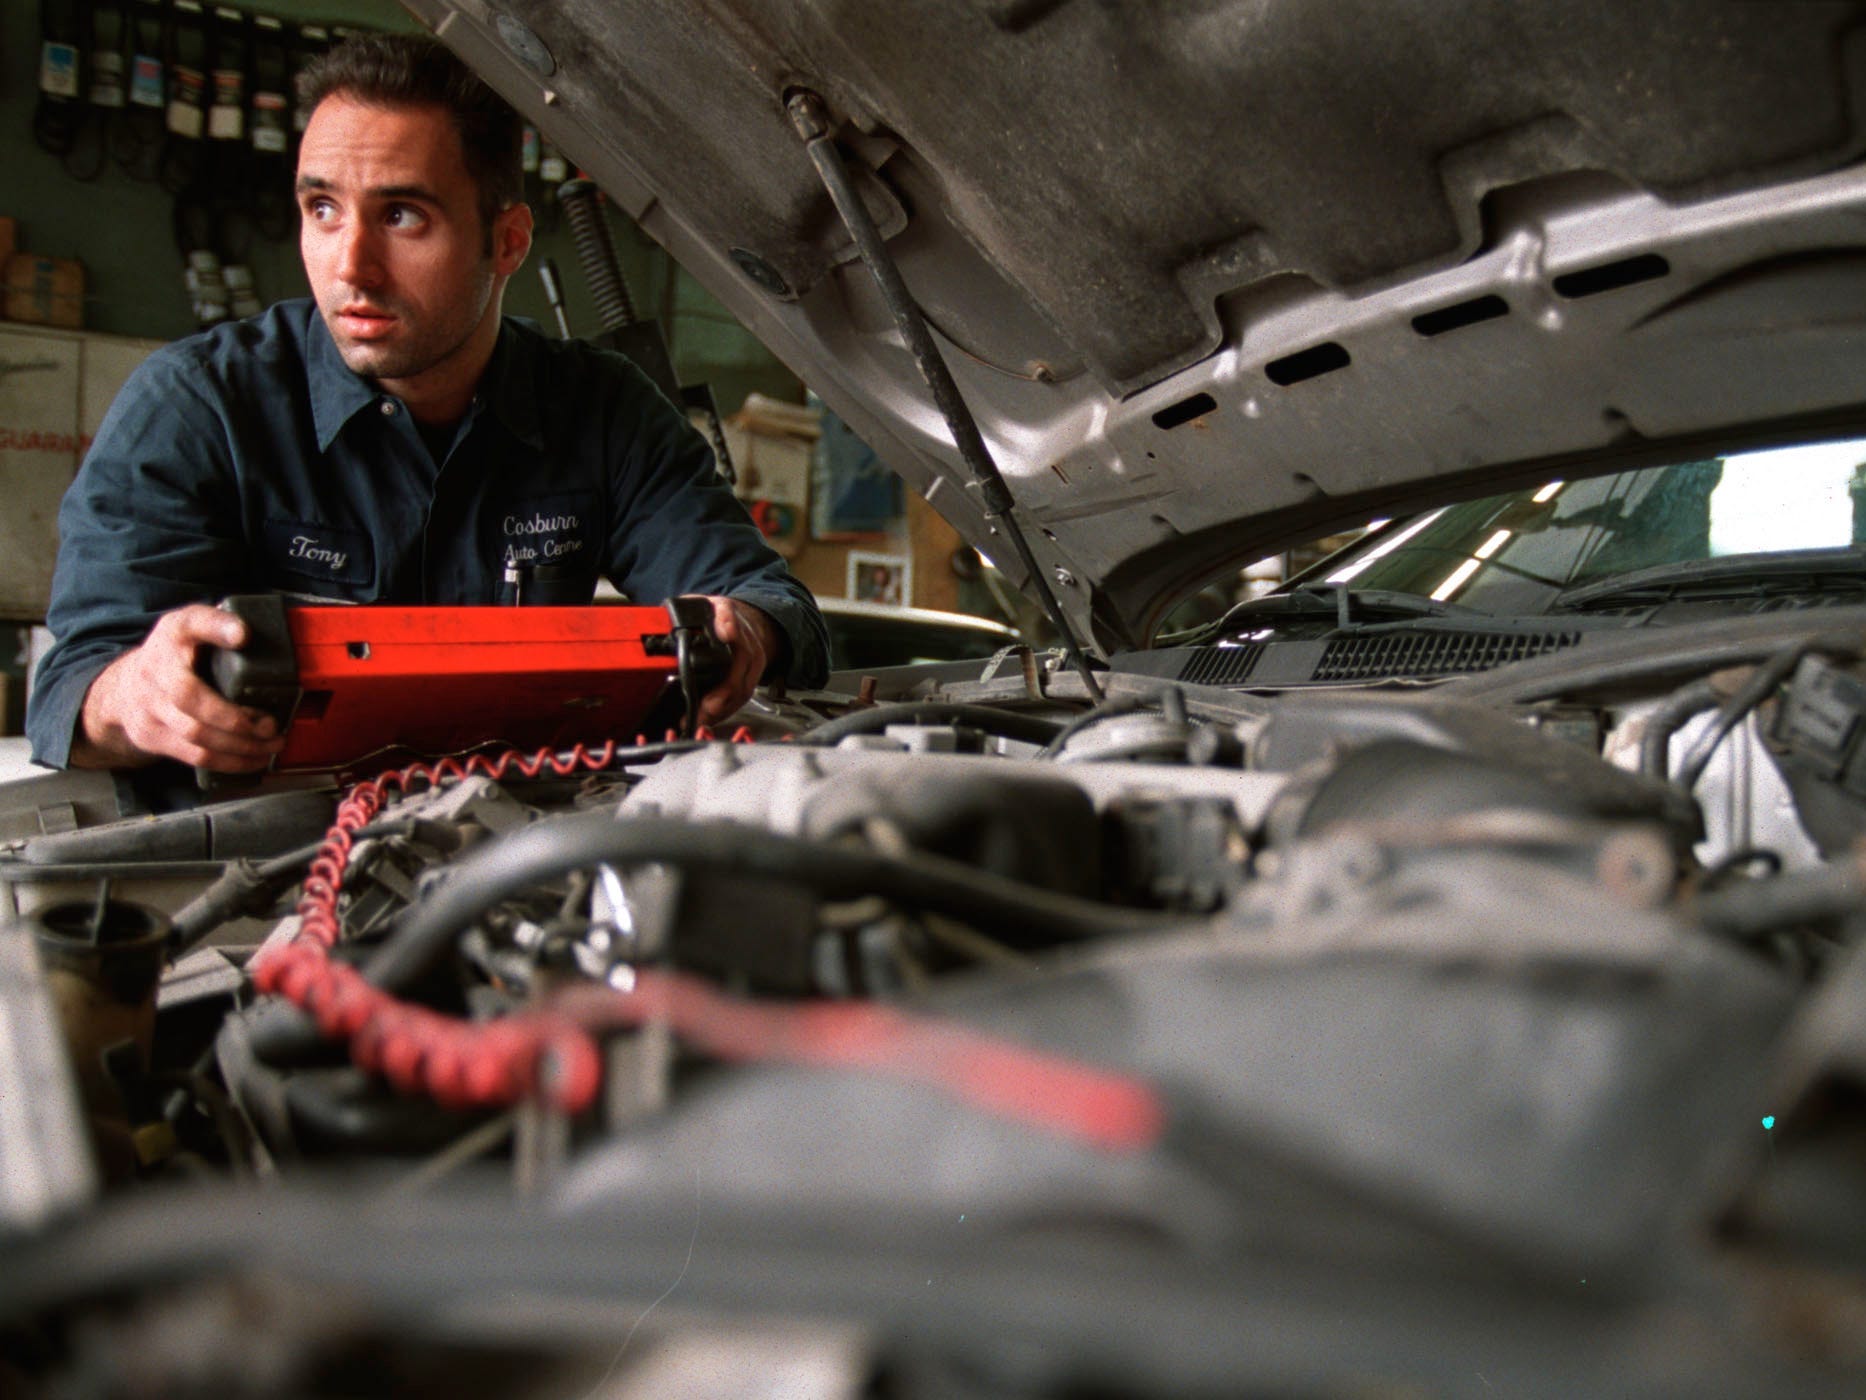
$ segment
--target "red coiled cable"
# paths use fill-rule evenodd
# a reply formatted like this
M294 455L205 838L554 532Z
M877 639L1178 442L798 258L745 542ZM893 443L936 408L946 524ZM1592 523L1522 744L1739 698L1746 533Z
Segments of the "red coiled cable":
M337 906L355 835L381 812L392 791L411 792L419 783L437 786L480 774L497 782L514 770L528 778L547 770L558 776L607 768L618 750L613 740L593 751L582 744L562 755L548 748L528 754L515 750L417 763L359 782L346 794L308 871L296 909L301 925L290 942L261 955L251 972L260 993L281 996L312 1016L323 1035L348 1041L356 1064L382 1075L403 1092L426 1095L451 1108L502 1107L536 1095L563 1112L577 1113L592 1104L600 1086L600 1059L591 1036L572 1021L548 1011L526 1011L485 1023L460 1020L402 1001L369 983L353 968L329 957L341 936ZM736 743L751 739L743 728L732 736ZM714 737L703 728L694 737Z
M1165 1127L1166 1109L1154 1087L1138 1079L1048 1055L965 1028L866 1003L822 1003L797 1007L756 1004L728 997L686 976L640 968L633 992L590 987L561 994L552 1007L481 1022L463 1021L395 998L328 956L340 937L337 905L354 838L382 809L391 791L485 775L497 781L514 768L529 778L548 768L559 776L607 767L617 751L613 741L593 752L580 745L563 758L547 750L416 764L358 783L345 797L304 881L296 935L255 962L252 978L260 993L281 995L312 1016L324 1035L348 1040L354 1062L407 1092L456 1108L500 1108L536 1096L568 1114L588 1108L601 1088L601 1060L591 1032L664 1019L675 1033L725 1059L766 1059L863 1069L934 1085L978 1108L1108 1149L1135 1150L1154 1144ZM741 728L732 741L750 741Z

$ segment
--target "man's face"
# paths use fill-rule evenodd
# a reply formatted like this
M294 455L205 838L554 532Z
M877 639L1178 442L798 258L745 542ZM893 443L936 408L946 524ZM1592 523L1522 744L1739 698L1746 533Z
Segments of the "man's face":
M529 216L519 205L496 216L490 245L479 214L477 188L465 165L460 139L450 117L441 108L369 106L338 93L316 107L302 141L297 187L302 219L301 250L308 279L321 314L348 368L395 388L478 376L496 338L499 292L529 245Z

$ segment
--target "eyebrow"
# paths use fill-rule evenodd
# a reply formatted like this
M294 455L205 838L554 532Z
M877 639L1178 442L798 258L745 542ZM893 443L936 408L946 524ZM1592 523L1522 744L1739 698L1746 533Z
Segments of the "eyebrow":
M371 187L364 192L366 197L389 200L396 199L415 199L438 205L442 203L439 194L429 187L414 184ZM336 188L332 181L319 176L300 176L296 183L296 190L300 193L311 191L330 191Z

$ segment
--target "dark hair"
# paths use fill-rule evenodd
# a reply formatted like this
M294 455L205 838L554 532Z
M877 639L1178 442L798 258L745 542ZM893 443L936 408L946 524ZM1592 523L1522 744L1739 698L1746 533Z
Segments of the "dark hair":
M310 62L295 78L296 96L301 111L310 112L327 97L340 94L374 106L436 106L448 111L460 136L466 169L478 188L479 211L489 250L494 216L523 199L522 124L516 112L440 43L426 36L370 33L352 36Z

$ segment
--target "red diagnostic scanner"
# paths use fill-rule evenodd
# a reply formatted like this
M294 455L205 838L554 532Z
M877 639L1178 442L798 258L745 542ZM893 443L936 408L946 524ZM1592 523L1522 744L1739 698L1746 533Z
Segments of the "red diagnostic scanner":
M533 749L617 740L631 743L638 732L690 731L697 701L726 675L730 651L713 635L711 604L702 597L680 597L663 606L488 607L295 606L272 594L231 597L220 605L247 622L249 643L239 651L208 649L205 669L218 690L231 701L272 714L288 728L275 770L381 769L415 756L454 754L491 744Z

